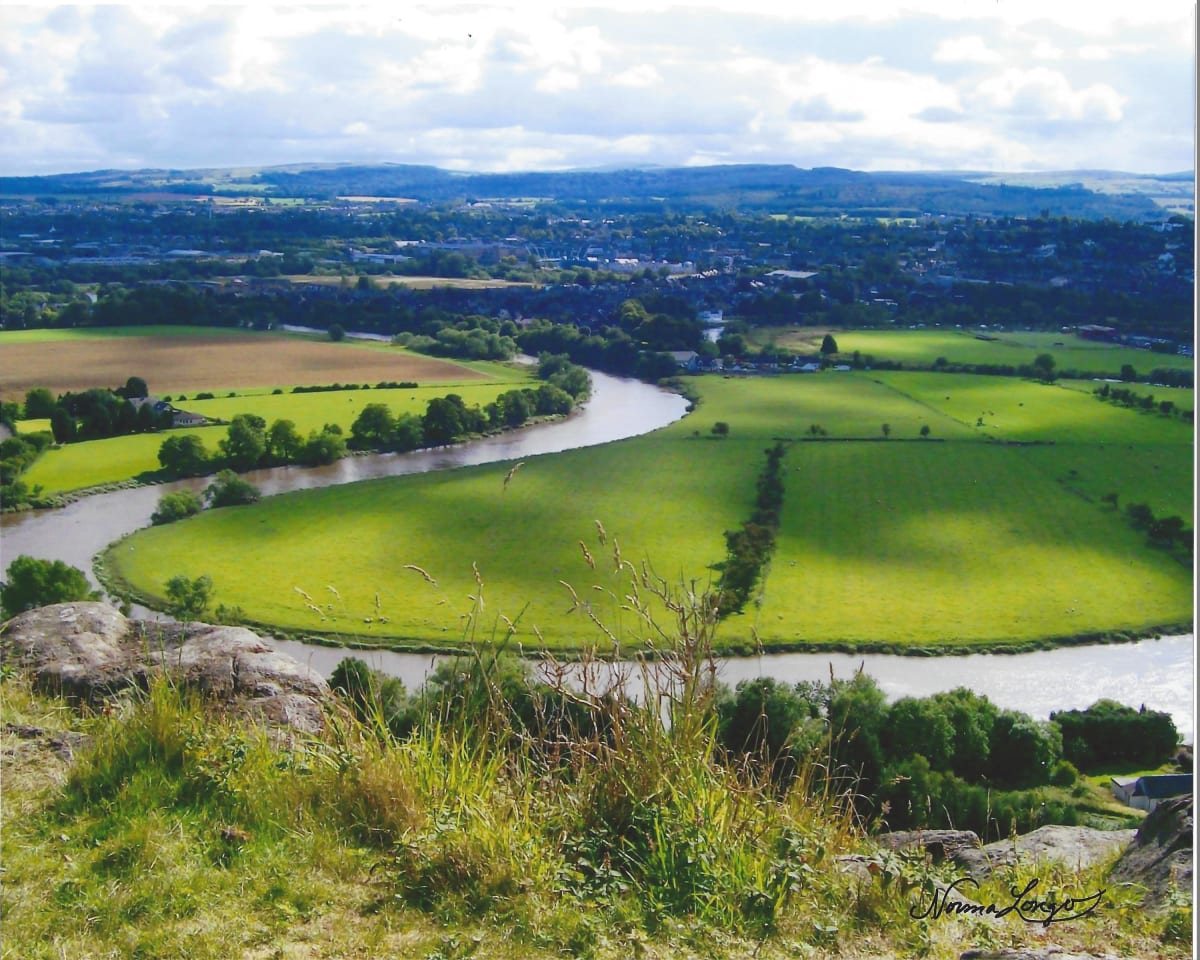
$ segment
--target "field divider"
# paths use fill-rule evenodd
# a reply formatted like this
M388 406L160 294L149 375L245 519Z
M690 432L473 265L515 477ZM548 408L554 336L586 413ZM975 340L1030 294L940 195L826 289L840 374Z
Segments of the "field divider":
M725 532L727 552L718 586L717 605L719 617L724 618L733 613L740 613L750 599L754 587L764 580L775 548L784 496L783 460L786 449L782 440L766 450L766 463L758 477L755 505L750 517L738 530Z

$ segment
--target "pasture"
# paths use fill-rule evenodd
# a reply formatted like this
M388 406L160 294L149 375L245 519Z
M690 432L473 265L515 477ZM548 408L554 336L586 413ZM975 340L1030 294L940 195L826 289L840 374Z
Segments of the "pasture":
M28 390L44 386L57 393L123 385L129 376L141 376L155 395L341 382L415 381L419 383L454 383L484 379L484 375L465 365L423 356L387 345L365 346L352 340L336 343L273 333L195 328L120 328L82 331L28 331L0 334L0 398L20 401Z
M179 401L179 407L215 419L230 421L236 414L251 413L262 417L269 425L279 419L291 419L303 437L331 422L339 425L348 437L353 422L367 404L384 403L395 416L404 413L423 415L430 399L454 392L469 406L485 406L505 391L529 382L528 374L502 367L496 379L462 385L446 384L405 389L377 389L277 395L261 392L201 401ZM226 426L214 425L119 437L65 445L47 450L23 476L29 487L40 485L47 496L130 479L160 470L157 453L164 440L171 435L196 434L211 454L216 452L218 443L226 434Z
M1190 618L1190 574L1165 553L1145 549L1144 538L1113 511L1076 495L1022 450L987 444L885 444L857 449L847 444L806 444L791 448L782 528L760 607L743 615L742 632L752 625L765 646L793 643L796 637L854 644L888 641L919 646L1040 641L1049 637L1136 630Z
M913 367L931 367L940 356L951 364L989 364L1019 366L1030 363L1042 352L1054 356L1058 370L1072 370L1095 375L1106 374L1116 377L1123 364L1130 364L1142 376L1156 368L1194 370L1194 359L1083 339L1073 334L1020 331L949 330L861 330L849 331L786 327L782 328L761 328L753 332L752 341L759 344L774 343L782 348L799 352L817 352L825 333L832 332L842 356L849 356L855 352ZM997 338L990 340L977 339L978 334Z
M1191 570L1155 548L1097 497L1112 490L1125 502L1144 499L1160 514L1183 508L1191 499L1191 433L1182 424L1154 423L1063 388L998 378L944 378L938 374L823 374L808 377L694 380L702 402L691 416L654 434L605 446L531 459L504 485L510 463L284 495L247 508L214 511L172 526L141 531L108 553L108 570L143 596L161 597L169 576L212 576L216 602L241 606L249 619L298 632L328 632L367 643L447 647L463 639L479 589L471 566L476 563L483 586L477 629L508 631L501 614L516 622L515 638L527 649L611 644L588 611L628 646L647 639L629 609L629 567L614 573L613 540L638 569L644 561L671 585L715 583L725 551L724 534L748 517L765 448L777 438L789 439L783 524L758 604L722 624L717 639L727 650L829 644L970 647L1036 643L1082 634L1145 630L1192 619ZM1045 444L1017 447L974 425L976 407L1025 417L1002 428ZM946 401L934 385L961 381L965 399ZM824 427L828 440L803 441L812 422ZM731 425L725 440L709 434L718 419ZM930 425L932 441L918 439L922 423Z
M366 403L386 403L394 414L424 412L429 399L455 391L470 405L485 405L506 390L529 382L529 371L495 363L458 363L420 356L384 343L337 343L287 335L179 327L146 327L93 330L42 330L0 334L0 383L12 399L22 399L28 384L48 387L54 392L120 385L131 375L143 376L156 396L173 396L178 407L226 422L238 413L255 413L270 422L290 418L303 435L334 422L346 433ZM71 444L46 451L22 477L30 488L40 486L45 497L126 480L158 471L157 449L172 432L198 434L211 453L226 431L221 425ZM291 384L374 383L382 380L419 382L418 388L273 394L273 389L290 390ZM238 394L209 400L181 399L202 391ZM27 420L20 429L32 432L36 422Z

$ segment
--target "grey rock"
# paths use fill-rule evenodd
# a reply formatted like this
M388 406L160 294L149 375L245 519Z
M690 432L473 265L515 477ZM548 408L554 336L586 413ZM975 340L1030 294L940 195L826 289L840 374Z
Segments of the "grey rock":
M1146 888L1145 902L1152 907L1162 906L1171 896L1181 896L1187 901L1191 901L1194 858L1193 840L1194 818L1194 796L1183 796L1162 802L1146 818L1136 832L1134 839L1110 872L1110 879L1115 882L1139 883Z
M922 849L935 864L949 861L961 868L966 875L978 881L988 878L999 867L1013 866L1017 863L1060 862L1074 869L1084 869L1110 858L1129 844L1135 831L1131 830L1104 831L1092 828L1052 825L1043 827L1021 836L984 845L973 831L942 830L902 831L881 835L878 839L882 846L898 851Z
M924 849L934 863L940 863L948 859L953 859L960 850L967 849L977 850L982 845L979 837L974 831L929 829L931 830L899 831L883 834L878 839L882 845L894 850Z
M21 614L0 627L0 659L26 672L38 688L96 704L129 688L147 688L152 677L160 674L273 724L311 733L323 727L323 702L331 696L327 683L319 674L285 654L279 653L249 629L196 623L168 624L129 620L107 604L84 602L48 606Z
M1128 846L1134 836L1135 830L1103 830L1080 826L1048 825L1013 839L998 841L985 845L982 852L992 868L1014 865L1018 862L1031 863L1055 861L1077 870L1085 869L1110 858Z

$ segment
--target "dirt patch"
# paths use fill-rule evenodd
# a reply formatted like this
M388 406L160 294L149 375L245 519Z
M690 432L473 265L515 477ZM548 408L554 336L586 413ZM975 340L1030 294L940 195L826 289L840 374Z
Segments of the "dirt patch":
M130 376L141 376L156 395L264 387L342 383L374 383L382 381L455 382L484 379L483 375L456 364L400 351L312 341L267 334L253 335L209 334L197 336L98 337L94 339L6 344L0 354L0 398L18 400L35 387L48 387L53 393L123 385Z

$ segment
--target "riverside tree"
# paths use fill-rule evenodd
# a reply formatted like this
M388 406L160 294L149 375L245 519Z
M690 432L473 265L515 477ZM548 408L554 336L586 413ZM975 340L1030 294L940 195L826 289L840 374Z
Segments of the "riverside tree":
M260 491L252 484L240 478L232 470L222 470L204 491L204 495L212 507L219 507L244 505L256 502L260 497Z
M239 414L234 416L230 423L226 437L219 441L220 452L234 470L241 471L249 470L258 465L267 452L266 421L256 414Z
M59 560L49 561L20 554L9 566L6 579L0 586L0 610L6 618L37 607L53 604L98 599L101 594L92 588L82 571Z
M180 436L171 436L164 440L158 452L158 460L163 469L177 476L197 476L207 472L210 460L210 456L199 436L192 434Z
M185 490L163 495L151 517L152 525L159 525L173 522L198 513L202 510L203 504L199 496L191 491Z
M170 614L180 620L193 620L203 615L210 602L213 586L211 578L206 575L191 579L183 575L176 575L168 580L165 586Z

